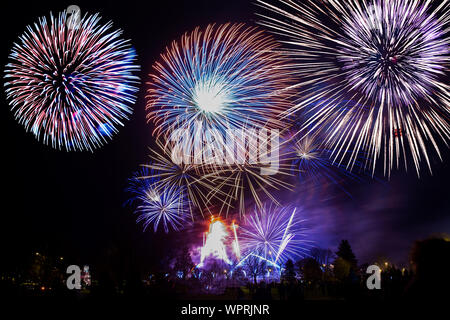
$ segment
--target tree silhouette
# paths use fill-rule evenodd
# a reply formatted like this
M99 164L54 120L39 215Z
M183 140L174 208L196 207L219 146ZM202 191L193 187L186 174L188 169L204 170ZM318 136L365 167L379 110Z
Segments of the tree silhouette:
M264 275L266 270L266 265L265 261L260 261L262 260L258 257L251 255L245 260L244 265L244 269L253 279L255 285L257 282L257 276L262 275Z
M184 280L191 270L195 265L192 260L188 247L184 247L180 253L176 258L175 265L174 264L175 272L182 272L182 279Z
M441 301L447 303L448 297L448 289L450 285L450 275L448 271L448 266L450 263L450 241L444 238L431 238L421 241L417 241L412 248L411 257L412 266L414 271L414 276L406 291L407 297L411 299L417 299L429 301Z
M290 259L288 259L285 264L283 273L282 275L283 279L289 282L293 282L295 280L295 276L296 276L294 264L292 260Z
M344 280L348 280L350 274L354 274L357 269L357 260L352 250L348 240L342 240L339 245L338 250L336 253L336 258L334 262L334 274L337 279Z
M349 277L351 267L350 263L346 260L338 256L334 262L334 267L333 272L335 277L340 280L345 280Z
M299 271L299 272L304 280L309 281L314 281L321 280L322 276L322 271L319 264L315 259L311 258L300 259L296 264Z
M337 257L342 259L348 262L352 268L356 269L357 264L357 260L355 255L353 252L348 240L342 240L340 244L339 245L338 250L336 253Z
M320 264L318 265L329 265L332 261L334 257L334 253L329 249L319 248L320 247L315 247L310 250L310 256Z

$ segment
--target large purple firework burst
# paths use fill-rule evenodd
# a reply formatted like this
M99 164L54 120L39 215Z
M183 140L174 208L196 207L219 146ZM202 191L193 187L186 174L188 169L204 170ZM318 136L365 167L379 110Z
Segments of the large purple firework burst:
M266 204L261 207L256 206L254 212L245 217L244 223L240 225L239 238L241 248L242 256L255 255L276 264L284 263L288 259L294 259L306 255L312 243L306 239L306 229L304 225L305 220L301 218L301 209L288 206L286 207L278 207L272 204Z
M76 24L65 11L55 17L51 14L49 20L43 16L32 26L28 26L25 32L13 46L5 72L7 81L5 85L7 98L16 119L39 140L55 148L69 150L88 150L92 151L107 142L133 111L130 106L135 102L135 95L139 78L132 73L140 69L135 63L136 55L128 40L121 39L121 30L112 31L112 22L102 25L98 14L86 15Z
M338 162L347 161L351 165L361 150L372 158L371 166L373 171L378 160L384 161L384 171L388 176L394 167L399 167L402 161L406 168L411 158L418 175L422 161L431 169L429 151L434 150L440 156L440 143L447 145L450 136L449 113L450 96L448 91L449 39L450 6L448 1L397 0L304 1L281 0L276 3L260 0L258 4L266 10L260 23L282 36L287 47L287 58L295 60L295 72L301 80L297 85L300 100L288 113L303 112L307 119L304 124L304 130L323 130L325 147L332 151L331 157ZM348 157L349 150L353 151L352 156Z

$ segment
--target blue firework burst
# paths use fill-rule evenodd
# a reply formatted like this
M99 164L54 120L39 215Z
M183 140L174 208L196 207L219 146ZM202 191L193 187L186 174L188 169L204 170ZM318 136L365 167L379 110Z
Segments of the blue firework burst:
M250 254L257 255L276 264L280 264L284 262L288 259L294 259L306 255L311 243L306 238L306 229L304 225L305 220L300 217L301 212L299 208L285 207L278 207L272 204L268 205L267 204L260 207L255 207L254 212L246 217L244 222L240 227L240 245L244 257Z
M182 187L171 185L161 185L158 178L147 178L153 174L144 168L135 174L130 180L130 184L127 190L134 194L130 201L136 204L135 213L139 215L136 222L143 222L144 229L145 231L151 224L155 233L160 225L166 233L171 229L177 231L183 228L190 215L189 210L189 205Z
M279 114L287 109L286 95L289 77L286 73L287 64L274 49L278 47L277 42L257 29L240 24L227 24L218 26L210 25L204 30L197 28L192 33L186 33L179 41L175 41L161 56L161 61L154 64L154 72L150 75L151 79L147 97L148 118L154 122L156 133L167 135L175 128L192 131L196 124L205 129L223 131L230 128L273 126L279 125L276 119Z

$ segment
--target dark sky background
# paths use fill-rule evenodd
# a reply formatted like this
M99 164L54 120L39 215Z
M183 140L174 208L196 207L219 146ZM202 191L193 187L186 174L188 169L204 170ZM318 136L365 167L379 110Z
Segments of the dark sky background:
M70 262L92 264L108 261L108 257L114 256L116 264L144 270L159 264L169 251L183 243L183 234L171 235L144 233L141 226L136 224L130 208L122 206L128 197L124 192L127 180L140 164L147 161L147 147L152 143L151 130L145 119L145 86L142 84L132 117L110 143L92 153L58 151L42 144L16 122L6 102L5 95L1 89L2 169L2 203L0 226L0 246L2 269L10 270L25 263L35 250L66 257ZM359 260L366 263L382 255L395 262L407 262L409 250L414 240L442 232L450 233L449 170L447 164L450 154L444 146L443 151L444 162L433 160L433 176L424 171L420 180L412 169L408 174L401 170L393 173L390 181L380 182L370 180L350 186L352 198L341 195L328 199L328 196L316 197L304 204L304 214L310 225L310 239L316 241L317 245L335 250L339 241L344 238L349 240ZM2 2L1 30L2 34L1 65L5 65L12 44L30 23L34 23L38 17L61 11L71 4L78 4L83 12L100 12L104 22L113 20L115 28L123 29L125 38L131 39L138 55L138 62L141 66L140 78L145 79L158 55L173 40L197 26L205 26L209 23L242 22L254 24L256 6L246 1L189 0L185 1L110 2L78 1L74 2L58 1L53 2L37 1L26 5L22 1ZM298 199L299 191L292 194L292 199Z

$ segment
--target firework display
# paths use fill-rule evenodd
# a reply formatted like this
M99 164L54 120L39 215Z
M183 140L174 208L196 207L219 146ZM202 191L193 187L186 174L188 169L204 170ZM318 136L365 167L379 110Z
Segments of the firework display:
M153 121L158 136L163 133L167 136L173 129L181 129L190 132L196 122L202 123L203 128L223 132L227 129L263 127L280 127L277 116L288 108L286 88L290 80L286 73L287 64L276 50L280 46L272 37L253 27L247 27L243 24L225 24L223 25L209 25L203 30L196 28L193 32L187 33L178 41L174 41L161 56L161 60L154 65L154 73L150 74L151 79L147 97L148 118Z
M220 207L219 212L228 212L234 208L240 215L244 215L248 206L248 202L254 203L260 208L266 199L278 205L281 205L271 193L276 190L292 190L293 186L288 182L284 181L282 176L274 176L261 174L261 165L243 164L242 166L238 164L224 168L215 172L208 176L215 187L212 192L211 195L220 200ZM251 197L251 201L248 199L246 203L247 196ZM286 175L292 175L289 173L282 173Z
M13 46L5 72L6 96L16 119L39 140L57 149L93 151L111 139L132 112L131 106L135 101L139 78L132 74L140 68L135 64L136 54L129 41L121 39L121 30L112 31L112 23L101 24L99 14L86 15L77 23L70 21L67 13L63 12L56 16L50 15L50 19L43 17L32 26L28 26L26 31Z
M240 227L240 249L244 257L250 254L255 254L273 263L278 264L284 263L287 259L291 259L307 254L309 242L305 239L304 220L300 218L301 211L297 208L283 207L278 207L271 204L266 204L260 208L256 207L253 213L246 218L244 223Z
M172 149L169 148L159 140L157 142L157 148L150 149L150 157L151 161L143 166L148 169L148 174L144 176L147 179L157 179L155 186L158 189L173 188L180 188L183 197L185 197L189 200L188 204L193 218L194 216L194 211L199 208L202 215L204 210L208 210L211 199L210 193L216 195L223 194L208 180L208 166L189 163L175 163L172 158L171 153Z
M208 147L192 152L196 149L189 142L184 149L190 151L183 154L178 165L195 171L198 177L196 181L208 186L205 201L201 202L194 201L200 208L206 204L213 206L216 211L208 211L213 214L218 213L238 213L242 216L249 205L256 205L260 207L264 201L268 200L278 205L281 205L271 193L280 190L292 190L293 186L285 179L292 176L290 165L285 160L285 154L279 153L286 143L284 139L280 144L280 135L278 131L269 132L266 128L259 130L240 130L238 134L233 136L231 143L204 144ZM178 154L179 150L169 143L166 146L166 153ZM195 140L200 140L197 135ZM210 148L213 144L214 148Z
M450 20L448 0L441 2L410 0L389 1L385 0L313 1L304 2L289 0L274 2L259 0L258 5L263 8L260 24L272 30L286 45L286 57L295 61L295 72L301 80L297 86L299 101L287 114L300 112L305 116L304 131L319 130L325 132L324 144L332 151L331 156L338 162L343 161L349 150L354 150L353 156L346 160L350 165L355 161L359 151L364 151L373 158L372 165L373 171L378 160L384 162L384 171L388 176L393 167L399 167L402 161L406 167L411 160L418 174L423 161L431 169L429 151L434 150L440 158L440 145L447 144L450 134L448 80L449 44L448 29Z
M220 213L236 209L243 215L245 208L244 189L248 188L256 204L261 205L262 201L258 194L263 193L275 201L268 189L288 188L289 184L272 175L279 171L278 148L278 131L282 126L279 117L289 106L288 98L290 79L288 68L289 64L276 49L280 46L273 38L252 27L247 27L243 24L208 25L204 30L197 28L192 32L184 34L180 42L174 42L161 56L161 60L154 65L154 73L150 75L147 105L148 117L153 122L157 139L162 140L167 154L171 154L171 162L196 172L195 186L198 182L210 184L208 192L195 192L204 198L200 202L194 194L190 195L193 204L202 209L215 205ZM184 179L183 184L192 185ZM178 156L178 161L173 158L174 154Z
M177 231L183 228L188 220L189 216L189 205L182 187L165 185L162 188L157 178L153 177L148 178L151 174L147 168L143 168L141 171L137 172L131 180L128 189L133 195L131 202L136 203L135 213L139 215L137 222L143 222L145 231L151 224L155 233L160 223L166 233L171 229Z
M4 210L2 263L0 287L8 296L42 300L111 301L145 301L147 314L163 314L167 319L222 316L287 318L302 314L313 301L333 305L344 302L417 301L448 301L450 280L446 268L450 251L448 186L449 167L444 164L450 153L450 0L256 0L148 2L125 6L96 1L66 7L44 1L23 7L23 3L11 1L4 5L12 21L5 21L3 76L6 177L5 200L14 210ZM266 303L240 303L254 300ZM323 310L312 305L317 314Z
M208 229L203 235L203 245L194 250L199 252L195 268L202 270L207 269L215 262L222 268L228 268L232 274L246 268L258 268L264 276L273 279L279 278L284 264L287 260L307 256L312 242L307 239L307 233L304 224L305 220L300 217L302 211L298 208L282 208L266 203L260 208L256 206L253 212L247 214L239 225L235 220L225 220L217 216L211 216Z

